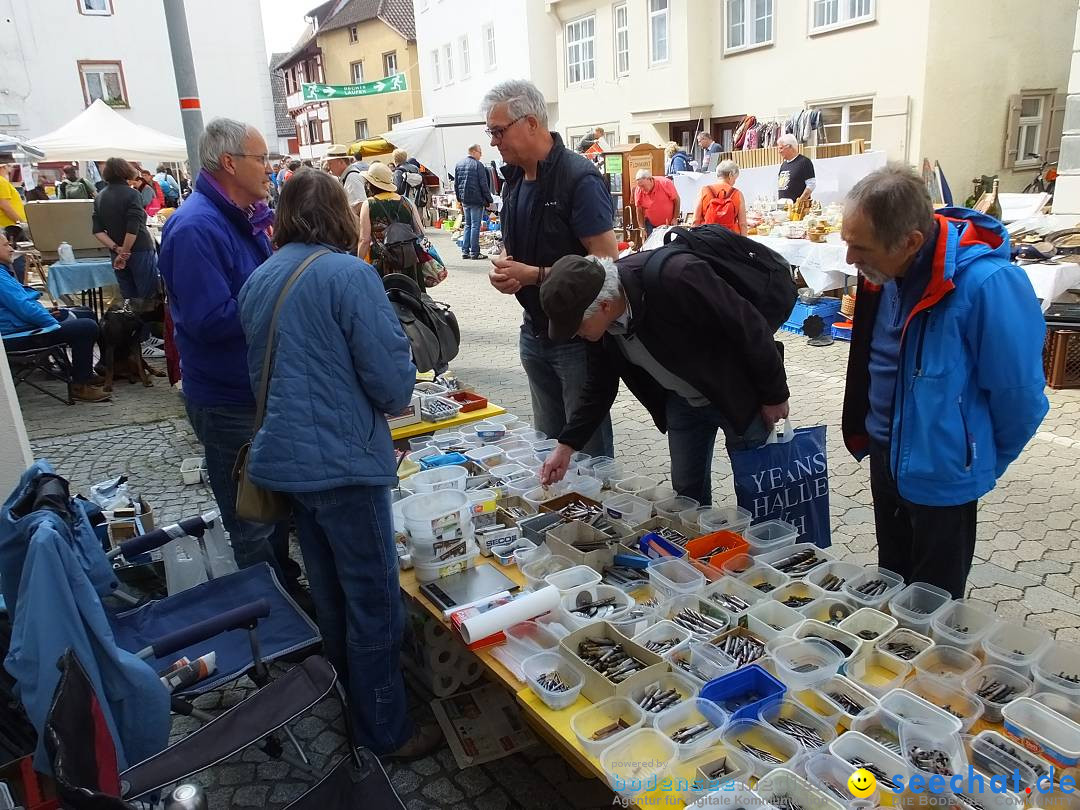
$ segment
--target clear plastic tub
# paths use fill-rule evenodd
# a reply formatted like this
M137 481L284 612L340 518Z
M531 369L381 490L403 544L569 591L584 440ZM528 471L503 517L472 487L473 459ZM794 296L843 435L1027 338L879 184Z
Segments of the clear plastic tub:
M557 650L559 638L549 630L541 626L534 621L530 620L510 627L505 631L506 645L525 654L525 657L544 651Z
M772 650L771 655L774 661L779 679L785 683L790 689L798 691L811 688L836 674L844 660L838 650L830 643L820 639L810 638L808 639L795 639L781 644Z
M724 576L709 584L704 591L704 597L718 606L734 620L738 620L747 613L752 606L762 601L768 600L768 596L732 576Z
M519 474L528 472L523 466L514 462L507 462L490 468L489 473L499 479L505 480Z
M768 595L792 581L789 577L764 564L757 563L737 574L737 578L759 591Z
M685 510L679 514L679 520L688 527L695 529L699 528L699 518L701 513L711 510L712 506L699 506Z
M758 555L758 561L769 565L796 580L802 580L810 573L828 563L833 561L832 554L811 543L797 543ZM809 568L795 566L792 558L797 555L805 556L813 555L803 562L804 566L812 562L813 566Z
M532 442L521 439L512 434L495 444L506 453L509 458L510 453L521 450L532 449Z
M691 635L689 631L667 620L661 620L634 636L631 640L657 654L666 657L675 652L687 649L691 639Z
M546 456L558 446L558 439L545 439L534 443L533 448L536 453Z
M703 592L705 585L705 578L703 574L684 560L673 558L667 558L650 562L647 569L650 585L657 593L666 597L672 597Z
M839 759L826 750L810 755L804 763L804 771L809 782L823 792L853 810L857 807L875 807L880 804L877 791L863 799L854 798L850 793L847 786L852 772L852 766L849 762Z
M872 649L870 649L846 662L844 669L845 676L876 696L881 696L903 684L912 671L911 664Z
M541 558L536 559L521 566L520 570L530 588L542 587L546 584L545 580L550 574L573 567L573 562L567 558L560 555L549 555Z
M546 486L542 485L534 488L523 493L521 497L533 507L538 508L542 504L559 496L565 494L566 490L561 483Z
M454 489L431 492L420 492L404 501L401 512L405 528L411 537L421 539L433 539L459 537L471 529L471 504L467 495L463 490ZM463 468L442 468L446 469L459 469L464 473ZM434 472L442 470L430 470Z
M719 650L706 643L689 640L686 646L676 648L664 654L674 671L691 681L700 689L704 684L735 669L735 662Z
M421 471L415 474L408 479L409 486L418 494L434 492L440 490L450 489L464 491L468 474L467 470L460 466L445 466Z
M624 590L605 584L587 584L563 593L560 604L560 614L564 624L572 631L598 621L617 620L634 606L634 601ZM591 616L574 613L573 609L579 604L605 600L613 599L613 611L601 615ZM560 577L575 569L569 569L547 576L546 581L551 584ZM585 568L585 566L578 566L575 568Z
M669 778L673 781L672 791L679 791L682 801L689 804L724 786L730 792L734 790L734 785L728 789L725 784L749 780L751 776L749 763L743 755L722 744L716 743L706 750L685 760L678 760L672 764ZM762 810L758 804L753 806Z
M1028 788L1036 790L1039 776L1024 759L1033 759L1030 754L1025 754L1023 759L1017 756L1016 745L996 732L986 730L974 736L961 735L968 760L975 769L988 777L1005 776L1011 779L1015 773L1019 772L1018 784L1021 794L1011 794L1018 797L1026 795ZM1023 806L1023 798L1013 804L1014 808ZM1050 770L1049 762L1044 764L1041 768L1046 771Z
M634 494L638 497L651 503L655 514L656 504L670 499L676 496L675 490L670 486L666 484L659 484L655 486L641 490Z
M652 514L652 503L630 494L623 493L612 497L604 502L605 513L611 518L623 521L632 527L640 525L649 519Z
M502 440L506 435L508 431L505 425L489 421L481 421L473 424L465 429L469 431L486 444L490 444Z
M859 767L861 763L870 763L889 777L902 776L906 785L914 770L906 761L865 735L855 731L849 731L840 735L829 746L830 753L855 767ZM892 787L887 780L878 778L877 782L879 786L879 795L882 790L892 792Z
M912 582L889 601L889 611L898 621L903 626L925 635L929 633L934 616L946 608L952 600L951 594L945 590L929 584L920 582Z
M698 514L698 524L704 533L709 533L722 530L742 534L750 524L752 516L750 510L737 506L723 506L711 508Z
M660 618L655 609L651 607L637 604L616 617L607 620L619 633L629 638L632 638L657 622Z
M721 570L727 575L733 576L737 578L742 574L751 569L758 564L757 560L748 554L744 553L739 553L723 561L721 565Z
M531 426L525 423L521 423L511 428L511 434L531 443L534 443L546 440L548 437L544 434L537 431Z
M514 545L513 554L513 563L518 566L519 570L527 563L545 556L550 556L550 552L545 545L541 547L526 538L521 537Z
M742 808L755 808L759 810L777 810L766 802L743 781L735 780L716 790L707 793L692 804L687 804L686 810L714 810L721 807Z
M666 736L651 728L639 728L603 749L599 757L601 766L612 789L631 802L664 778L677 754L677 746Z
M428 381L415 382L414 388L414 392L422 396L443 396L448 393L448 389L444 386Z
M1047 648L1031 667L1037 691L1050 691L1080 702L1080 647L1066 642L1058 641Z
M574 472L566 475L562 483L567 492L573 492L584 496L588 498L595 498L599 496L603 488L603 484L600 479L588 474L583 474L579 472Z
M798 529L792 524L779 520L769 520L746 528L742 533L748 544L750 554L756 556L794 544L798 536Z
M755 604L745 614L748 629L766 640L772 639L781 633L805 621L805 616L797 611L770 599L765 599Z
M891 655L905 661L912 661L920 654L936 645L933 640L906 628L898 628L877 640L874 644L875 649Z
M901 746L910 765L919 772L927 776L932 775L936 771L918 763L911 752L918 750L932 750L944 755L941 768L948 771L946 777L958 774L966 776L968 772L968 763L963 743L957 733L939 725L903 720L898 727Z
M598 478L608 487L612 486L613 482L623 477L623 469L621 464L614 460L604 461L596 460L591 468L591 473Z
M831 560L823 565L815 567L805 576L805 580L821 588L827 593L839 595L845 582L855 576L863 572L863 567L850 563L838 560Z
M1028 697L1023 697L1010 702L1002 711L1004 730L1012 738L1018 741L1028 750L1044 758L1059 768L1075 768L1080 762L1080 726L1062 715Z
M846 805L828 793L823 791L789 768L778 768L769 772L757 782L755 789L765 802L777 807L792 806L822 810L844 810Z
M445 560L436 560L426 561L419 558L414 555L412 559L416 579L420 582L429 582L461 572L475 566L477 559L480 555L479 549L470 541L466 546L469 550L463 555Z
M657 516L666 518L673 521L678 520L681 513L688 510L694 509L699 506L698 502L692 498L681 496L674 496L654 503L654 510Z
M800 580L793 580L771 592L769 596L773 599L790 607L800 610L809 606L815 601L824 598L824 592L818 587Z
M900 720L880 707L863 713L852 722L851 730L861 733L898 756L902 756L903 752L899 738L899 726Z
M1012 669L993 664L989 664L980 668L963 680L963 688L967 693L981 702L984 708L984 716L987 721L993 723L1000 723L1002 719L1002 708L1013 700L1030 695L1032 691L1032 680L1019 674ZM994 684L999 684L1003 690L1007 688L1013 690L1006 696L996 699L992 692L987 692L985 697L979 692L988 687L992 689Z
M547 584L554 586L565 596L597 584L601 581L601 575L589 566L577 565L570 568L555 572L544 578Z
M726 713L712 702L695 696L657 714L653 723L656 729L670 738L681 730L696 726L708 724L711 728L692 740L684 743L673 739L676 744L679 759L685 760L704 750L719 740L728 718Z
M959 721L961 733L967 733L982 716L984 709L982 702L966 693L958 683L929 676L920 675L905 683L905 689L912 694L955 717Z
M919 654L912 662L919 673L941 678L962 681L982 664L977 657L960 649L942 645L936 645Z
M507 412L489 417L487 421L491 423L512 426L517 424L520 420L515 414Z
M788 697L778 703L774 703L762 709L758 718L761 722L772 726L782 733L788 734L809 752L828 746L837 735L835 725L820 717L793 698ZM813 733L798 736L792 732L801 731L798 726L804 727ZM796 724L793 726L786 725L789 723ZM820 741L812 735L816 734Z
M507 494L523 498L525 493L533 490L540 485L540 479L535 475L531 475L523 477L507 482Z
M650 477L641 475L635 475L615 481L612 488L619 493L635 495L645 490L651 489L657 486L659 482ZM650 501L650 513L652 508Z
M545 651L529 657L522 662L522 668L529 686L550 709L557 710L565 709L576 701L584 683L583 677L570 661L557 652ZM540 683L540 677L555 672L567 688L561 691L554 690Z
M896 619L873 608L860 608L839 623L839 628L857 636L865 641L874 642L895 630L898 624Z
M598 702L574 715L571 719L570 725L580 744L589 755L596 757L606 748L643 726L644 714L639 707L627 698L622 696L614 696ZM593 738L599 731L603 735L598 739Z
M1000 620L982 639L981 644L986 664L998 664L1012 669L1022 675L1029 676L1033 663L1051 646L1052 638L1047 630L1030 625L1023 625Z
M408 441L410 451L418 451L428 447L431 443L431 437L427 435L422 436L411 437Z
M904 688L895 688L881 698L878 709L886 717L889 730L899 737L899 724L904 721L929 724L958 733L962 730L962 722L950 713Z
M823 639L834 645L845 659L849 660L860 652L866 644L856 636L838 628L808 618L806 621L797 626L792 634L794 638L809 638L814 637Z
M646 695L674 690L677 694L678 702L683 702L697 696L699 692L698 686L692 681L679 673L667 672L655 680L637 685L630 690L628 696L636 705L640 706ZM643 707L646 726L652 726L661 710Z
M856 717L864 711L876 708L878 703L877 698L858 685L841 675L836 675L814 689L817 694L835 709L838 717L837 724L849 728ZM853 711L857 706L860 711Z
M868 566L861 574L854 576L844 584L842 590L845 597L858 607L872 607L880 609L896 594L904 588L904 580L900 575L878 566ZM859 590L869 586L878 581L884 583L885 590L865 593Z
M671 598L657 609L658 614L664 618L687 629L695 640L705 641L713 638L726 630L733 624L728 613L699 594L687 594ZM679 617L685 611L693 611L700 615L707 623L687 622L685 616Z
M789 767L797 767L804 754L804 749L794 739L770 726L757 720L739 720L729 724L722 734L722 739L727 746L742 753L746 758L755 777L759 779L775 768ZM754 748L770 754L780 762L766 761L746 748Z
M834 702L826 698L816 689L805 690L805 691L789 693L791 697L829 725L836 728L841 718L841 712Z
M465 451L465 457L471 460L490 470L495 467L505 464L507 460L506 450L496 445L484 445Z
M855 610L849 603L839 598L826 596L823 598L817 599L808 605L798 608L799 612L811 619L833 626L840 627L845 619L854 614Z

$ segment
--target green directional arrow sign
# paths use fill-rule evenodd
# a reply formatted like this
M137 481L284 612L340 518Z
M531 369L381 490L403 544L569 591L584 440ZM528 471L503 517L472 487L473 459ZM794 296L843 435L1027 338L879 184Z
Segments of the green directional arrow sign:
M403 72L384 78L359 84L341 85L331 85L312 83L304 83L301 87L303 101L325 101L354 98L366 96L408 91L406 76Z

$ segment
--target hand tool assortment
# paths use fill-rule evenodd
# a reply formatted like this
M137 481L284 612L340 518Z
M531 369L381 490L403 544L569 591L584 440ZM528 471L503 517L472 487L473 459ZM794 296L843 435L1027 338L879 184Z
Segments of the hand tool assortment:
M660 684L656 683L649 687L637 702L644 712L656 713L673 706L685 698L675 688L660 690Z
M579 594L579 603L569 612L575 615L585 618L594 619L603 619L617 611L616 600L614 596L591 601L580 602L580 597L588 598L586 594L583 592Z
M981 698L990 702L999 703L1004 703L1009 701L1021 691L1019 687L1013 686L985 676L981 680L980 686L976 691L976 695Z
M817 731L811 727L788 718L779 717L769 722L774 727L797 740L807 748L817 748L825 745L825 741Z
M931 748L925 749L919 746L911 746L908 751L908 759L917 768L928 773L946 776L952 776L953 772L949 755L941 750Z
M910 660L916 657L921 651L910 644L905 642L889 641L881 646L881 650L904 660Z
M985 744L995 748L1029 766L1035 773L1037 777L1048 776L1052 776L1052 770L1049 765L1042 760L1034 757L1026 756L1024 752L1017 747L1011 747L1003 742L997 742L991 738L985 740Z
M765 643L749 635L741 635L732 633L719 643L713 643L736 662L736 666L740 667L752 662L764 656L765 650Z
M857 757L853 757L848 760L855 768L862 768L870 772L878 782L895 791L899 789L895 782L892 781L883 769L871 762Z
M509 517L515 521L523 520L531 516L531 513L522 507L512 506L503 507Z
M553 672L544 673L537 677L537 681L540 685L549 690L555 692L564 692L569 690L570 688L562 679L558 671L551 671Z
M830 573L821 580L818 584L823 590L831 592L836 592L840 591L843 585L847 580L837 575Z
M594 741L600 741L617 733L622 730L629 728L629 724L620 717L617 721L592 733L590 739Z
M737 743L741 750L756 757L760 760L769 764L774 764L778 765L783 764L785 760L768 751L749 744L740 738Z
M619 683L624 680L631 674L646 667L646 665L625 651L620 643L604 638L595 639L588 638L579 643L578 654L581 660L612 682Z
M805 596L799 596L792 593L781 602L788 607L797 608L803 607L814 601L813 597Z
M610 539L615 539L625 532L625 527L616 524L606 515L601 507L576 501L562 508L559 512L567 521L580 521L589 525L606 535ZM585 551L579 544L575 543L575 547ZM605 542L602 547L607 547Z
M849 714L854 715L858 715L867 708L856 701L847 694L835 690L825 694L832 700Z
M689 726L681 727L677 731L668 734L671 740L679 744L688 744L708 733L715 728L710 722L706 721L701 723Z
M646 649L659 655L664 653L674 647L683 640L678 637L671 637L663 639L658 639L647 641L644 645Z
M806 549L771 564L773 568L791 576L799 576L828 561L819 556L811 549Z
M727 627L727 623L689 608L684 608L669 619L675 624L695 634L716 634L721 632Z
M738 613L748 610L750 606L746 601L735 595L719 591L717 591L709 595L709 599L725 609L733 612Z
M874 579L866 582L855 589L856 593L869 598L877 597L886 593L891 586L889 582L883 579Z
M665 540L680 546L685 546L690 539L687 535L673 528L667 527L661 527L654 530L653 533ZM716 549L709 554L718 553Z
M603 582L625 589L630 589L643 586L648 584L648 578L643 570L622 566L607 566L602 569Z

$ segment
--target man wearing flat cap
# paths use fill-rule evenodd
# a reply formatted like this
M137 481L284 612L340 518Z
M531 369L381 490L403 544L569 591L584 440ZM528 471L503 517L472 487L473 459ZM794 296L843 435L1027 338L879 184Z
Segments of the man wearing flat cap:
M673 489L706 505L711 504L711 463L717 430L723 430L728 450L762 445L776 422L787 416L789 394L782 359L771 329L757 309L733 289L706 262L687 252L670 256L654 277L643 270L650 253L641 251L614 262L607 258L567 256L554 263L540 288L540 303L549 320L549 337L558 342L577 336L588 342L586 382L581 400L558 438L559 444L542 468L541 479L545 485L563 479L572 453L581 448L610 409L618 392L620 378L650 413L658 429L668 435Z

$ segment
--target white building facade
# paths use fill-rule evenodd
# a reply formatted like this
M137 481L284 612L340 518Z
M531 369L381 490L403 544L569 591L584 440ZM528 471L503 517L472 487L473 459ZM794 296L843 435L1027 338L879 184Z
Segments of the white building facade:
M64 124L100 97L133 122L182 138L183 132L163 7L161 0L0 0L0 130L32 139ZM250 123L263 133L272 149L277 140L259 0L186 0L187 19L204 120L223 115Z
M535 83L549 102L549 122L554 129L558 119L555 39L559 29L556 19L546 11L546 0L501 0L495 3L473 4L458 0L414 0L417 48L421 72L422 104L426 116L459 116L478 112L482 98L493 85L508 79L528 79Z

